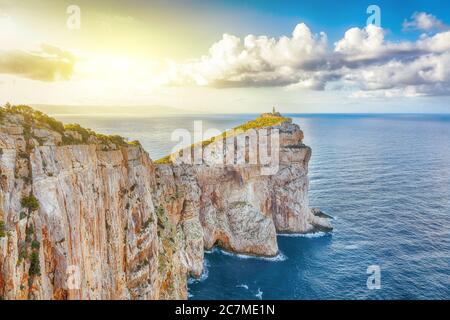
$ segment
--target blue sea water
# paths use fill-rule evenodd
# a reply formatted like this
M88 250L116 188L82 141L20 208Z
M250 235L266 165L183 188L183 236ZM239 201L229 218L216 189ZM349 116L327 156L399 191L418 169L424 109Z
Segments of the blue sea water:
M313 207L318 207L334 217L332 233L305 237L279 236L280 255L275 259L264 259L234 255L216 249L206 254L205 271L200 280L190 280L189 291L191 299L450 299L450 115L290 115L305 133L305 143L312 147L313 153L310 164L310 202ZM203 120L204 128L227 129L254 117L254 115L198 116L157 118L127 118L68 116L57 117L66 122L76 122L108 134L119 134L140 140L153 159L166 155L176 143L170 141L171 132L178 128L192 129L194 120ZM381 273L381 289L369 290L367 286L367 268L371 265L379 266Z

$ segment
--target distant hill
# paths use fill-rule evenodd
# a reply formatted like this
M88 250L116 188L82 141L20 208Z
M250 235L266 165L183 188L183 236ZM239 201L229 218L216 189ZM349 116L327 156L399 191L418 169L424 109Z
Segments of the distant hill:
M197 110L191 110L181 109L165 106L84 106L73 106L51 105L32 105L32 107L45 113L52 115L61 114L59 115L81 114L92 115L96 114L111 115L117 114L118 115L131 115L154 116L169 115L192 114L204 113Z

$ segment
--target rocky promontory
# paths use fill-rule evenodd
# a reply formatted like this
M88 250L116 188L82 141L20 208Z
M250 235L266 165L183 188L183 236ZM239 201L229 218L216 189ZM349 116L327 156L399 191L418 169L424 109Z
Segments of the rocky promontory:
M262 117L238 127L232 134L224 134L186 149L169 157L153 162L138 142L128 142L120 136L105 136L76 125L65 125L46 115L25 106L9 106L0 109L0 297L6 299L187 299L187 277L201 275L205 250L217 246L232 252L272 257L278 253L276 233L305 233L332 229L328 219L317 210L311 210L308 203L308 164L312 150L303 144L303 131L288 118L277 115ZM244 147L256 146L257 154L229 147L238 145L240 140ZM185 155L201 153L200 162L182 161ZM277 161L263 162L261 146L267 147L269 156Z

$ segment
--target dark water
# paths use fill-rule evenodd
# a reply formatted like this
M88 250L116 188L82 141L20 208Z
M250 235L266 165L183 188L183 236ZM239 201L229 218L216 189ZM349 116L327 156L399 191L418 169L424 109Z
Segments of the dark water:
M268 260L231 255L217 250L206 254L206 272L200 281L190 281L189 290L192 299L418 299L450 299L450 116L428 115L291 115L305 132L305 142L313 148L313 154L310 164L310 203L335 217L333 234L310 237L279 237L280 256L276 259ZM76 117L72 120L106 133L117 133L141 140L153 159L168 154L175 142L168 144L171 132L177 128L192 129L192 120L203 119L205 128L214 127L223 130L236 125L253 116L201 116L137 119L88 118ZM367 267L375 264L381 269L381 289L369 290L366 283L368 276ZM60 120L69 121L66 116Z

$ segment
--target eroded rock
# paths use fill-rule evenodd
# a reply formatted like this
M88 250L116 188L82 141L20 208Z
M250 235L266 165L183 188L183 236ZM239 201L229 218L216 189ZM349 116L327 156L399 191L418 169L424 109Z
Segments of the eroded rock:
M4 222L4 233L0 238L0 297L7 299L187 299L187 276L200 276L203 268L204 247L209 249L217 245L228 251L254 255L273 256L278 253L276 232L303 233L332 229L327 217L308 207L308 164L312 149L302 144L303 132L288 119L272 127L280 131L278 162L275 174L262 174L262 163L217 164L217 152L222 149L216 140L205 147L216 160L197 165L180 163L155 165L140 145L123 144L120 139L108 140L101 136L89 136L84 145L78 132L56 132L48 127L33 128L20 113L6 116L0 126L0 220ZM23 206L22 199L30 195L38 201L40 208L31 210ZM71 137L69 145L65 145L63 137ZM242 159L249 160L249 154L241 154ZM256 134L269 135L266 130Z

